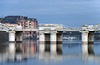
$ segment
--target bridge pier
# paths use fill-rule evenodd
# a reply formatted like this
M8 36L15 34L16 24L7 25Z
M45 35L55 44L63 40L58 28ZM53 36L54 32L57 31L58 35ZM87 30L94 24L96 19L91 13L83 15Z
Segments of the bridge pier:
M45 34L44 33L40 33L39 36L39 50L42 52L46 51L45 50Z
M40 33L39 36L39 40L40 42L44 42L45 40L45 34L44 33Z
M57 37L57 51L58 53L62 53L62 41L63 37L62 39L63 35L62 32L58 32Z
M22 36L23 32L16 32L16 39L17 43L22 43L22 39L23 41Z
M15 41L15 31L9 31L9 42L14 43Z
M52 32L50 36L50 43L51 41L50 50L52 52L56 52L57 46L56 48L57 37L57 33L56 32Z
M94 31L82 31L82 43L85 44L93 44L94 40ZM89 42L91 43L88 43Z
M94 40L94 31L89 31L88 36L88 40L89 44L93 44Z
M82 31L82 43L84 44L88 44L88 31Z
M62 32L58 33L60 32L57 33L56 31L51 31L53 32L44 33L46 32L42 33L44 32L40 32L39 37L39 42L40 40L39 46L39 50L43 52L44 51L49 51L54 52L58 51L62 52Z
M62 42L62 38L63 36L62 32L58 32L57 35L57 40L58 42Z

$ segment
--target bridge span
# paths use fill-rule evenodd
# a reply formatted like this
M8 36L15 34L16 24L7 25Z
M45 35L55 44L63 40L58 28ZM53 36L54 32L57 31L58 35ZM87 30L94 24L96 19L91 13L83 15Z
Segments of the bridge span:
M39 40L40 42L49 41L54 42L51 44L55 44L53 43L57 41L62 42L62 35L64 34L61 34L65 31L78 31L82 33L82 40L83 44L88 44L88 42L94 42L94 32L96 31L100 31L100 24L98 25L92 26L94 25L83 25L81 29L74 28L70 27L65 28L63 25L53 24L40 24L38 28L39 29L22 29L22 27L20 26L14 27L16 26L9 26L5 24L0 23L0 31L5 31L9 33L9 41L11 42L15 42L15 35L17 38L16 37L17 41L22 42L22 32L27 31L38 31L39 33Z

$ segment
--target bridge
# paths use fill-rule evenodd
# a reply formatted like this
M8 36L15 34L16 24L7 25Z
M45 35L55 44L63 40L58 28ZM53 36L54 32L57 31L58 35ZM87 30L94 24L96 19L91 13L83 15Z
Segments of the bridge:
M40 24L38 29L22 29L22 27L20 26L14 27L16 26L9 26L5 24L0 23L0 31L5 31L9 33L9 42L15 42L15 36L16 38L17 43L18 42L22 42L22 32L27 31L38 31L39 33L39 41L41 45L39 46L43 48L39 50L43 51L45 46L44 43L45 45L45 41L50 41L50 44L52 44L50 47L52 48L49 50L54 51L56 51L57 48L56 43L62 44L62 35L64 34L61 34L65 31L78 31L82 33L82 43L85 44L90 44L88 43L89 41L92 45L94 41L94 32L96 31L100 31L100 24L98 25L92 26L94 25L83 25L81 29L69 27L64 27L63 25L53 24L43 24L45 25L41 24Z

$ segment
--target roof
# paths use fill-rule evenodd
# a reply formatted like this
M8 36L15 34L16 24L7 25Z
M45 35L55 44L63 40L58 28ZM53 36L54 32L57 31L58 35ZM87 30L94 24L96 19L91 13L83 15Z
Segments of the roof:
M82 25L82 27L88 27L88 25Z

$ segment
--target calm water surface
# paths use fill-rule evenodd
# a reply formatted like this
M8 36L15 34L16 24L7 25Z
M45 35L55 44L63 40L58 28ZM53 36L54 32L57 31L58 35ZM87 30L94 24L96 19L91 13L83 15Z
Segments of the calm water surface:
M93 46L92 44L88 46L89 45L82 45L81 40L63 40L62 49L62 50L51 53L50 51L42 51L42 53L39 49L39 42L37 41L28 40L24 40L23 43L16 43L16 46L15 43L9 43L5 45L0 45L0 65L96 65L100 64L100 41L95 41ZM43 49L42 46L41 49Z

